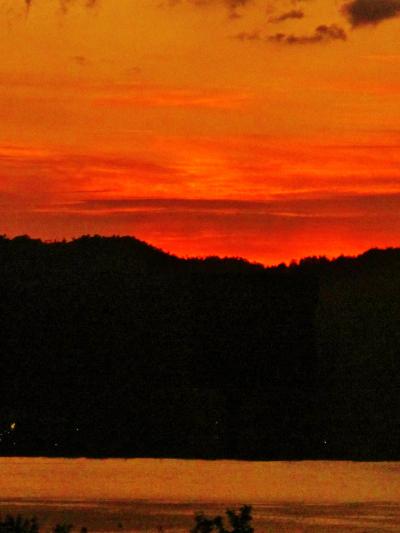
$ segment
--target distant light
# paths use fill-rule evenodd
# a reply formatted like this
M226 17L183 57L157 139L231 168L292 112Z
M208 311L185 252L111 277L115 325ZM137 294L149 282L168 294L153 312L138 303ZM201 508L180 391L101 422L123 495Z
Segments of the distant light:
M10 426L10 428L13 432L15 430L16 426L16 422L12 422Z

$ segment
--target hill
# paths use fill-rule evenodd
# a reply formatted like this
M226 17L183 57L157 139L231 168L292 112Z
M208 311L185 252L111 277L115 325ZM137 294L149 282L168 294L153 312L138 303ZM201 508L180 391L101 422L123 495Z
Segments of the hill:
M400 249L372 250L356 258L307 258L297 264L267 268L236 258L179 259L131 237L84 237L68 242L45 243L25 236L12 239L0 238L0 335L1 361L0 454L5 455L187 457L261 459L341 458L354 459L400 459L399 415L400 348Z

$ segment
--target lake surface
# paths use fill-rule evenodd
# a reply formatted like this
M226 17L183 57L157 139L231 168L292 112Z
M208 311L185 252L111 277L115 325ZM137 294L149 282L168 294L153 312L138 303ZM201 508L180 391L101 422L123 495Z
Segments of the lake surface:
M85 525L90 532L133 531L141 532L148 531L188 532L192 526L194 513L202 511L211 516L222 514L227 507L236 508L245 503L253 505L254 524L256 532L361 532L400 531L400 463L364 463L317 461L293 462L269 462L156 460L150 459L116 460L0 458L0 514L19 513L29 516L36 515L45 529L50 529L57 522L73 523L78 529Z

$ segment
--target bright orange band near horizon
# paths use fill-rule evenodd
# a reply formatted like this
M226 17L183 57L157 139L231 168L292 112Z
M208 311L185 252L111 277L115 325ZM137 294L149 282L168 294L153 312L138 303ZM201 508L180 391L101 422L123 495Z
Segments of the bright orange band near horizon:
M322 0L295 4L281 0L271 1L267 9L262 1L190 1L129 0L92 2L91 8L78 0L60 7L58 0L15 1L0 0L0 232L9 235L26 234L44 239L68 239L83 234L132 235L179 256L242 256L268 265L312 255L352 255L373 247L399 246L400 225L399 118L400 58L397 41L399 21L396 10L382 12L377 20L364 20L357 0L353 11Z

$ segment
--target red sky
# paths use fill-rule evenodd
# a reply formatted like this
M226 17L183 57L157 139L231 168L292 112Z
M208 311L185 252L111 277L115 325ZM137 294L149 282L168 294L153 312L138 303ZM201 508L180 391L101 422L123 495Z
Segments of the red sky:
M130 234L178 255L235 255L270 264L311 255L355 254L373 246L399 246L400 225L400 52L398 41L400 6L398 0L354 0L344 3L327 0L293 1L277 0L100 0L88 8L86 0L74 0L60 4L57 0L31 0L29 11L24 0L0 0L0 232L11 236L24 233L45 239L69 238L83 234Z

